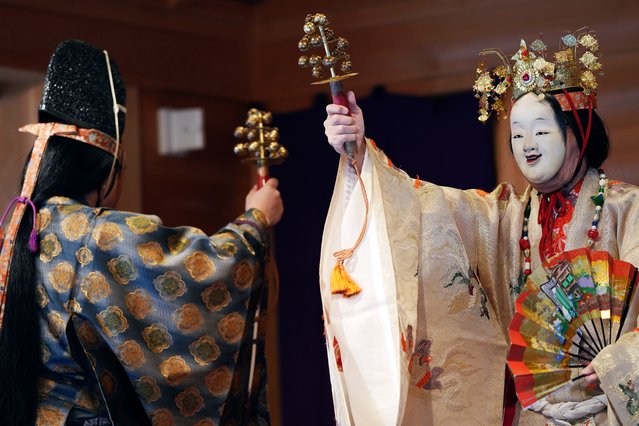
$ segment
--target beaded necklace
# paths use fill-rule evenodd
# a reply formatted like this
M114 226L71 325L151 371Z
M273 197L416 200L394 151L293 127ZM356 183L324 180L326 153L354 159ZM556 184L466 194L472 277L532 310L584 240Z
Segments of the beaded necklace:
M587 247L589 248L593 246L594 241L598 239L599 235L597 228L600 220L601 211L604 203L604 192L606 184L606 177L605 172L601 169L599 169L599 188L597 194L590 197L595 207L595 211L592 223L590 228L587 232ZM525 209L522 230L522 235L519 244L524 256L524 269L524 282L531 273L531 261L530 242L528 236L528 226L531 209L529 199Z

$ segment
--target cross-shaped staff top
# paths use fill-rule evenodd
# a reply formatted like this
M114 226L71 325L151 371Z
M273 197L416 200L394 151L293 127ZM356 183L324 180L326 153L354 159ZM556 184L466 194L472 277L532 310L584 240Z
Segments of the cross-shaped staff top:
M304 52L308 50L312 47L318 47L322 46L324 49L324 55L313 54L311 55L301 55L298 60L298 65L303 68L311 67L313 77L319 79L324 77L324 67L328 68L330 72L330 80L351 77L352 63L350 60L350 55L345 52L349 45L348 40L342 37L335 37L333 30L328 27L329 23L326 15L319 13L307 15L303 29L305 34L298 43L298 48ZM338 76L334 68L340 63L340 71L346 75Z
M277 128L268 126L272 120L272 114L267 111L262 111L252 107L247 114L247 119L244 126L238 126L234 132L234 136L238 139L243 139L247 141L238 143L234 146L234 153L240 157L243 163L255 162L259 164L279 164L288 156L288 152L285 147L279 144L279 132Z

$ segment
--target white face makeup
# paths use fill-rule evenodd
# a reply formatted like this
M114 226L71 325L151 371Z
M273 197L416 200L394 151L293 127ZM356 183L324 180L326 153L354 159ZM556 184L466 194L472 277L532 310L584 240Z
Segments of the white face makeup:
M511 144L514 157L519 168L526 179L532 184L540 184L548 181L555 176L562 166L566 153L566 145L563 135L552 108L545 100L540 100L535 93L528 93L516 101L512 108L510 116Z

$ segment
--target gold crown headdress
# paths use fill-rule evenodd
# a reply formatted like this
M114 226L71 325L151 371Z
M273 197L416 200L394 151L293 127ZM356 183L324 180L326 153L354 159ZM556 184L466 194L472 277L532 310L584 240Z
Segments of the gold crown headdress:
M521 40L519 49L511 59L512 67L503 52L498 49L486 49L479 53L483 57L493 53L500 57L502 64L492 69L486 69L483 61L477 68L477 78L473 87L476 96L479 100L479 120L485 122L493 111L505 118L504 95L512 85L514 100L529 92L553 94L560 103L563 110L596 108L595 96L597 87L596 73L601 74L601 66L598 56L598 42L594 33L585 28L574 33L569 33L561 37L560 48L553 56L554 62L547 60L547 45L539 39L527 46L525 41Z

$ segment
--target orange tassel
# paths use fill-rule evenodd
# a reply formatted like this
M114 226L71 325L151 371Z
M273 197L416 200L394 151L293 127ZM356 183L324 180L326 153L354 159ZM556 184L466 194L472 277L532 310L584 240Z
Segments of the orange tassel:
M343 260L338 260L331 274L331 290L332 294L342 294L346 297L352 296L361 292L361 288L357 285L347 272L343 264Z

